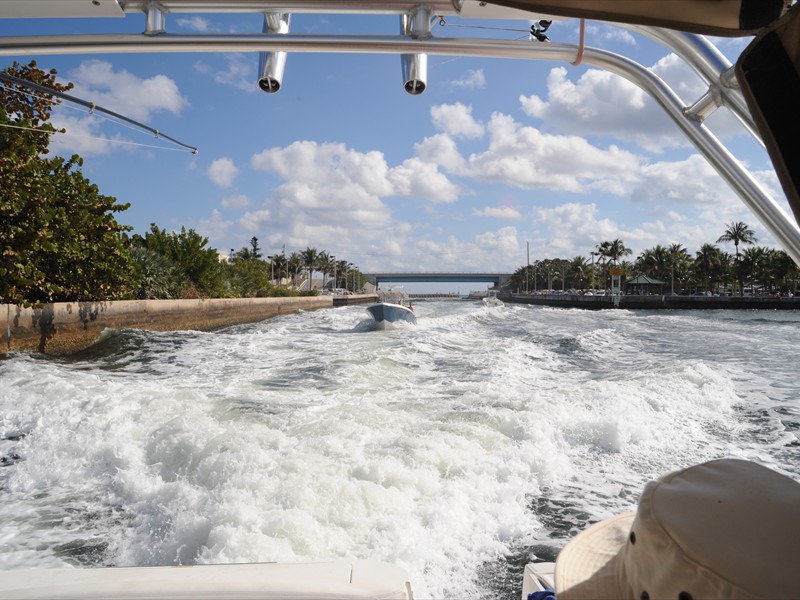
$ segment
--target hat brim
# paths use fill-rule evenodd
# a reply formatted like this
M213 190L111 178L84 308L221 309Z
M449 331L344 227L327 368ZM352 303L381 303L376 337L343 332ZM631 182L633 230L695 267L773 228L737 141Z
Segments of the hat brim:
M627 541L636 512L629 512L597 523L580 533L562 549L556 560L555 575L556 597L560 600L618 600L626 597L626 593L620 584L620 578L622 551Z

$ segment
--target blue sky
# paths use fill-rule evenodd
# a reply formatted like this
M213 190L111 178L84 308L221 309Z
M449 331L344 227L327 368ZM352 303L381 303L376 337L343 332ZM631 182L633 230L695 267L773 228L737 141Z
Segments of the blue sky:
M200 150L198 155L123 143L160 144L156 139L70 107L60 108L53 120L69 132L54 139L52 149L61 154L79 153L85 158L84 172L103 192L131 205L118 219L143 234L152 222L165 229L194 228L222 252L242 248L256 235L265 255L314 247L356 264L364 271L512 271L525 263L528 245L532 259L586 256L602 241L621 238L635 255L650 246L681 243L693 254L704 242L715 242L730 221L747 221L763 245L778 245L648 97L621 78L595 69L551 62L430 56L428 88L421 96L410 96L401 89L400 57L388 55L289 54L282 91L268 96L256 87L257 54L175 53L3 57L2 65L36 59L41 68L57 68L60 78L76 84L72 94L141 121ZM657 72L690 104L701 95L702 82L666 50L621 28L588 22L585 44L629 55ZM144 15L130 15L124 19L0 20L0 35L142 32ZM782 205L786 205L767 155L723 108L709 119L716 133ZM293 33L397 33L398 16L293 15ZM171 14L166 17L168 32L261 32L261 15ZM465 21L451 16L444 27L433 26L434 36L483 36L507 39L523 37L529 21ZM578 20L556 21L547 33L554 42L577 43ZM714 40L732 61L750 39ZM464 29L455 25L476 25L520 30Z

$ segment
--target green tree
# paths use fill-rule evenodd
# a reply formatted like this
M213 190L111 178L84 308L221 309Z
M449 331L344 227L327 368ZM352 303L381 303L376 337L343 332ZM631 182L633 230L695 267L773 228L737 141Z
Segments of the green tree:
M58 101L46 94L31 95L27 89L10 85L0 89L0 125L14 125L0 128L0 274L0 301L26 305L43 302L104 300L124 297L134 284L134 266L127 250L124 232L131 228L117 223L114 214L126 210L129 204L117 204L115 198L100 194L98 188L81 174L83 162L80 156L47 158L49 138L54 129L48 122L52 108ZM37 69L35 61L27 65L14 64L4 72L58 91L67 90L72 86L57 83L55 69L48 72Z
M757 246L745 249L742 256L742 268L751 283L758 283L765 288L772 286L775 278L773 259L772 261L773 250L765 247Z
M798 280L800 280L800 269L794 261L785 251L779 249L774 251L772 259L774 273L778 281L784 290L796 293Z
M313 275L314 271L317 267L317 263L319 258L318 250L308 247L300 253L303 263L307 270L308 274L308 291L312 291Z
M635 266L640 272L653 278L665 281L670 278L670 268L671 262L669 250L665 247L659 244L652 248L646 249L640 253L636 260Z
M677 279L679 283L679 289L683 289L683 282L686 282L690 277L693 260L683 245L674 243L667 249L670 274L671 291L675 293L675 280Z
M294 252L289 256L287 263L287 276L291 278L293 289L297 284L296 279L304 265L303 258L300 253Z
M711 291L715 282L721 281L724 270L723 264L724 260L723 253L717 247L712 244L706 243L701 246L700 250L696 252L694 264L695 271L701 280L704 291Z
M754 231L744 222L733 222L728 224L724 234L717 239L717 243L722 242L733 242L735 246L736 266L736 273L740 289L740 294L743 294L743 283L744 275L740 261L739 244L753 244L757 242Z
M326 288L328 275L333 275L335 258L330 256L325 250L319 253L316 263L318 269L319 268L323 275L323 289Z
M135 299L170 299L179 297L185 282L185 278L168 258L142 245L131 245L130 252L136 266L136 286L132 292Z
M569 261L568 271L569 275L570 287L577 288L583 288L589 282L591 269L591 264L584 256L576 256Z
M632 250L626 247L624 243L620 239L616 239L610 242L604 242L597 247L600 254L608 259L612 264L616 264L622 257L632 254Z
M180 233L166 231L158 228L156 224L152 222L150 231L144 237L134 236L134 243L142 245L168 258L184 276L185 282L180 295L184 298L203 297L221 297L226 295L217 249L207 247L208 239L198 234L195 230L182 227Z
M273 255L271 261L271 274L280 286L284 276L288 276L287 270L288 264L286 256L281 254Z

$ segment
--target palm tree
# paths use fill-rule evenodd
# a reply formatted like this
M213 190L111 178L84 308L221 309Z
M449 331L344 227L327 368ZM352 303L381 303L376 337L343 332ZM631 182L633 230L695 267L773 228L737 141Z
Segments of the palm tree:
M722 242L733 242L735 246L736 256L737 273L740 286L740 295L743 295L743 274L741 271L739 244L752 244L757 242L754 231L750 229L748 225L743 222L733 222L728 224L724 234L718 238L717 243Z
M723 257L723 253L714 245L706 243L696 252L694 265L697 274L701 276L704 291L710 291L716 276L722 273Z
M575 283L570 287L580 288L584 287L583 283L589 279L588 274L591 269L591 263L585 258L581 256L576 256L569 261L568 272L572 283Z
M772 257L773 269L776 277L780 282L781 286L792 293L796 292L797 283L800 278L800 268L788 254L782 250L775 250Z
M272 255L271 263L273 271L273 275L276 276L278 281L282 281L284 275L288 276L288 261L285 255L282 254Z
M310 292L312 288L313 274L320 256L317 250L313 248L308 247L300 253L303 263L308 271L309 275L309 280L308 289Z
M292 281L292 288L296 288L296 279L297 275L303 266L304 264L303 259L300 253L293 252L290 256L287 262L287 276L290 276Z
M668 257L670 269L671 287L671 293L675 292L674 280L677 272L679 282L684 281L688 276L692 261L692 259L682 244L672 243L668 249Z
M323 275L323 290L327 284L327 276L333 272L333 263L334 259L325 251L319 253L315 262L315 266L320 270Z
M601 256L605 257L614 264L622 257L632 254L632 250L626 247L624 243L619 239L614 239L616 240L603 242L596 247Z
M606 241L596 246L599 254L603 260L603 287L608 287L608 273L605 268L606 264L606 260L610 261L614 266L621 257L632 254L632 250L626 247L620 238L612 241Z
M636 260L636 268L644 274L664 281L670 273L670 258L668 249L660 245L656 245L655 247L642 251Z
M336 276L336 280L338 280L334 282L334 288L347 288L347 271L352 265L345 260L340 260L336 262L335 270ZM344 286L340 285L339 281L344 281Z
M751 279L751 285L753 281L760 283L764 287L770 287L774 277L772 266L772 256L773 250L765 247L760 247L756 246L745 250L742 256L742 268L747 272Z
M724 234L718 238L717 243L722 242L733 242L736 250L736 260L739 261L739 243L752 244L757 242L754 231L749 228L744 222L729 223Z

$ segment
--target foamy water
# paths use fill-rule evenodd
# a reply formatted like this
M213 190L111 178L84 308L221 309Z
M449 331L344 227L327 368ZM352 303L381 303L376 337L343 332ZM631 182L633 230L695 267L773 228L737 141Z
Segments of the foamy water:
M363 306L284 316L215 333L112 331L90 350L66 360L16 354L0 363L0 569L65 565L144 565L371 558L397 563L409 571L416 597L517 598L525 561L552 558L569 537L588 523L634 507L643 483L661 473L718 456L744 456L800 478L797 456L800 410L794 354L800 314L769 312L593 312L510 306L490 310L472 301L417 302L418 326L389 331L370 331Z

